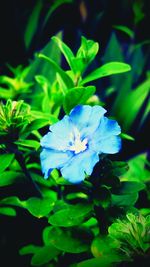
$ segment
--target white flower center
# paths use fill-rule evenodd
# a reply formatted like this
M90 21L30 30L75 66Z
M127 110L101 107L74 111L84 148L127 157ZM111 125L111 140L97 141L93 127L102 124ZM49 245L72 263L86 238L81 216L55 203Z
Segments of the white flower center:
M71 132L71 146L70 144L69 149L70 151L74 151L75 153L76 154L77 154L84 151L85 149L86 151L88 141L87 138L86 138L81 141L80 132L79 133L78 129L75 128L74 131L74 135ZM74 138L72 137L74 136Z

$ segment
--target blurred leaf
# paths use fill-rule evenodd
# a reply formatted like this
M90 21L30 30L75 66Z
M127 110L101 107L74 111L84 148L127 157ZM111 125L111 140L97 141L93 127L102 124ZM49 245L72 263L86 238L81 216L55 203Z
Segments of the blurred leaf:
M32 140L21 140L17 141L14 143L20 146L26 147L33 148L36 150L38 150L40 146L40 143L38 141Z
M131 70L131 69L130 65L126 64L127 63L115 62L109 62L98 68L83 79L80 83L82 85L86 83L90 82L103 77L110 76L108 75L123 73Z
M44 179L43 180L43 176L31 171L31 175L34 181L43 186L47 187L51 187L53 184L53 183L52 179L46 179L48 180ZM41 167L40 168L41 170Z
M115 206L122 207L126 207L133 206L136 202L138 199L138 193L134 193L132 194L117 195L113 194L111 195L112 199L112 205Z
M128 171L129 167L127 162L119 161L112 161L111 163L112 167L112 171L111 171L113 175L118 176L122 176L124 174Z
M54 61L50 58L46 56L43 54L38 54L38 57L41 59L43 59L47 61L51 66L56 73L58 72L66 85L67 88L72 88L74 86L73 82L70 77L66 74L66 72L62 70L59 66L60 65L57 65L55 61Z
M120 136L123 140L124 139L131 141L135 141L134 137L132 137L132 136L125 133L121 133Z
M0 214L10 216L16 216L16 212L15 209L8 207L0 207Z
M5 205L12 205L27 209L32 215L38 218L44 217L45 216L53 209L54 203L53 199L49 198L40 199L35 197L32 197L26 200L21 200L17 197L13 196L15 197L8 197L4 199L1 200L1 203Z
M150 171L144 167L147 162L147 158L146 160L147 155L145 154L141 154L137 156L136 156L128 161L129 169L129 171L125 174L122 176L121 180L124 181L130 181L145 182L150 181Z
M30 132L29 133L35 130L37 130L44 127L45 126L49 125L50 124L50 120L44 119L38 118L40 119L37 119L33 121L27 126L26 131L26 132Z
M8 154L4 153L6 154L1 154L0 157L0 163L1 161L0 168L0 173L4 171L8 166L9 168L9 166L14 158L16 156L14 154L6 153Z
M133 31L129 28L127 26L121 25L113 25L113 28L121 31L125 33L131 38L135 37L134 36L134 31Z
M130 194L138 192L144 189L145 188L145 184L144 183L129 181L130 182L123 181L125 182L121 182L121 185L119 189L119 194L121 195L128 194L132 193Z
M144 6L144 4L143 0L134 0L133 7L134 16L134 20L135 24L138 24L145 16L144 11L142 10Z
M48 246L41 247L37 250L35 252L31 260L31 265L36 266L40 266L47 263L56 257L60 252L58 249L51 245L46 245Z
M125 60L122 49L121 45L118 40L115 33L113 31L110 37L109 41L106 47L105 52L102 58L103 58L103 62L106 63L110 61L116 61L116 60L120 62L121 62Z
M45 27L47 22L48 22L48 20L54 11L60 6L64 4L69 4L73 3L73 0L55 0L51 5L47 13L47 15L46 15L42 26Z
M73 108L77 105L80 104L85 104L88 99L94 94L96 89L95 86L89 86L87 87L76 87L69 90L68 91L65 96L63 106L66 113L68 114L71 110Z
M36 32L38 25L40 14L43 6L43 2L42 0L38 0L35 4L34 7L33 11L32 11L30 16L26 25L26 27L24 35L24 39L26 48L28 49Z
M48 222L53 225L56 226L67 227L71 227L76 225L80 225L83 221L84 220L88 218L90 213L92 209L92 207L91 205L87 205L78 204L74 205L69 205L67 206L63 209L58 211L49 217L49 218Z
M11 171L6 171L2 173L1 172L0 183L0 187L2 187L10 185L20 180L22 180L23 177L24 179L24 174L20 172L19 174L19 172Z
M83 240L82 233L77 227L75 231L73 230L67 230L53 227L53 228L50 229L49 234L49 240L52 245L58 249L69 253L80 253L88 250L89 249L88 238L89 237L85 235Z
M45 216L52 210L54 205L54 201L48 198L49 199L44 198L46 199L41 199L33 197L31 199L30 197L27 201L23 201L23 207L27 209L33 216L40 218Z
M40 248L40 246L36 246L31 244L28 245L23 247L19 250L19 254L22 255L33 254L37 252Z
M94 257L98 258L100 257L104 257L104 258L109 256L111 259L111 255L114 256L114 255L116 256L116 260L120 261L119 253L117 258L117 250L115 249L118 249L120 245L117 241L107 236L106 237L100 236L94 239L91 246L91 251Z
M117 252L111 250L105 255L101 254L99 257L90 259L77 263L78 264L74 266L77 267L102 267L100 266L107 267L111 267L116 266L117 263L122 261L123 256L122 258L121 256L117 254ZM104 246L106 245L103 242Z
M38 55L39 54L36 54L34 59L30 64L30 71L27 76L27 78L26 80L30 82L33 81L34 81L34 77L37 75L41 75L45 77L52 83L54 82L56 73L55 69L51 68L49 62L39 58ZM50 41L41 51L41 55L42 54L52 59L55 63L59 65L60 63L60 52L59 50L54 43L55 42ZM60 31L57 35L60 39L62 35L62 34ZM36 92L39 91L41 91L41 88L37 88L37 85L36 88ZM40 100L41 102L41 99Z
M75 57L70 48L62 41L58 38L54 36L53 38L52 36L52 39L57 45L63 54L71 69L75 74L77 71L76 67L73 62L72 59L76 58Z
M49 239L49 232L52 227L53 226L48 226L44 228L42 235L43 241L45 245L49 245L50 244Z
M36 120L37 119L41 119L49 121L49 124L53 124L57 122L58 122L58 118L57 118L53 115L48 113L44 113L40 111L38 111L32 110L34 111L31 111L32 116L34 116ZM33 123L34 125L34 120ZM32 123L31 124L32 126ZM30 125L29 126L30 128Z

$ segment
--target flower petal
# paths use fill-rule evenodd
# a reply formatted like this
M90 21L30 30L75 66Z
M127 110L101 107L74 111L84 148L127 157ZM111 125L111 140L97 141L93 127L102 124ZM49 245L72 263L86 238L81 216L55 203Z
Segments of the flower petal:
M70 160L73 154L72 152L63 152L55 150L49 149L43 149L43 150L40 155L42 170L42 171L44 174L44 178L48 178L49 175L51 171L55 168L59 169L60 168Z
M101 107L96 105L97 106L92 107L88 105L83 106L79 105L72 110L69 116L73 123L74 124L76 125L81 134L81 137L84 138L88 136L94 132L97 128L99 124L101 118L106 112L106 110L105 109Z
M51 126L50 127L51 132L48 132L41 140L41 146L45 148L60 150L64 151L68 149L70 137L70 135L73 130L73 126L68 116L64 116L64 118L60 121Z
M75 156L60 170L62 174L63 177L67 180L72 183L79 183L83 181L85 177L85 173L89 175L91 174L95 165L99 160L98 154L92 151L88 150L87 151L80 153Z
M106 117L102 117L100 121L100 122L99 126L94 134L93 139L94 140L98 141L99 140L107 138L114 135L119 135L121 133L121 129L117 122L117 121L109 119Z
M111 136L111 137L104 139L103 139L100 141L94 144L92 144L92 148L99 153L103 153L112 154L119 152L119 151L121 148L121 138L117 136Z
M58 137L62 139L68 139L69 141L70 137L70 133L72 132L73 128L72 122L71 121L69 117L70 116L65 115L62 120L61 120L53 125L50 126L50 128L51 132L55 134Z
M68 144L69 140L66 139L61 137L62 136L57 136L57 135L51 132L49 132L41 139L41 143L40 141L42 147L50 149L54 149L64 151L68 150L67 149Z

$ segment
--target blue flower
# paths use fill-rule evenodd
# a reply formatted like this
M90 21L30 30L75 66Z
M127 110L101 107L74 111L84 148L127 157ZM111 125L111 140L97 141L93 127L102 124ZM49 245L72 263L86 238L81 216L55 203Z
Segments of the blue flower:
M120 150L121 146L121 140L119 136L117 136L121 133L120 127L115 120L111 120L104 116L106 110L98 105L93 107L86 105L83 106L79 105L72 110L69 115L65 115L63 119L51 126L50 125L50 130L41 140L41 145L43 149L40 156L41 160L42 170L45 176L43 177L47 178L52 170L56 168L59 169L63 177L67 180L72 183L79 183L84 180L86 174L90 176L92 172L95 165L99 160L99 155L103 153L110 154L116 153Z

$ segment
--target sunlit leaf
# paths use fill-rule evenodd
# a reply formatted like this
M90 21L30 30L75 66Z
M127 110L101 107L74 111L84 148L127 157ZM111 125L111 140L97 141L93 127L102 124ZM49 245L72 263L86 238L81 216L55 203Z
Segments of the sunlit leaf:
M84 205L79 204L75 205L69 205L67 206L63 209L58 211L49 217L49 223L55 226L67 227L71 227L76 225L80 225L83 221L84 220L89 217L92 208L91 205Z
M63 104L64 110L68 113L70 112L72 108L79 104L85 104L88 99L95 93L96 89L94 86L90 86L86 87L76 87L69 90L68 91L65 96L64 98L64 102Z
M1 161L0 168L0 173L4 171L8 166L9 168L9 166L14 158L15 155L14 154L6 153L5 154L1 154L0 157L0 163Z
M50 58L46 56L43 54L39 54L38 57L47 61L51 66L52 69L56 71L56 73L58 72L61 76L63 80L67 87L68 88L72 88L73 86L73 82L69 76L64 72L66 71L64 71L59 67L60 66L56 64L55 61L54 61Z
M8 216L16 216L16 212L15 209L8 207L0 207L0 214Z
M23 177L24 179L24 174L20 172L10 171L6 171L0 174L1 177L0 178L0 187L2 187L7 186L19 181L20 179L21 181Z
M115 74L123 73L131 70L131 69L130 65L126 64L127 63L115 62L110 62L105 64L99 68L98 68L83 79L80 83L82 85L89 82L96 80L100 78Z

